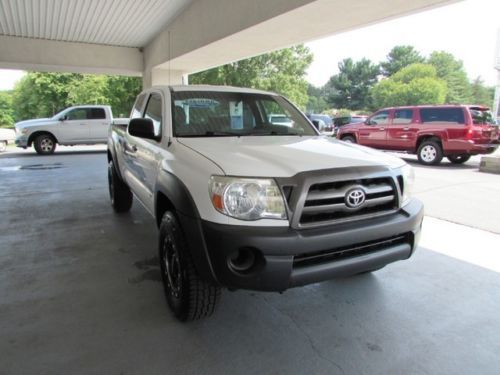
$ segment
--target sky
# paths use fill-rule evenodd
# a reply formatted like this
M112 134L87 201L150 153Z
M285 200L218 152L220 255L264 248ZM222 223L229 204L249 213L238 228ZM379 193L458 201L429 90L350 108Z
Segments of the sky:
M336 35L306 44L314 54L314 60L308 71L307 80L318 87L325 84L331 76L338 73L338 62L349 57L355 61L365 57L376 63L386 60L386 56L395 45L411 45L424 56L428 56L432 51L443 50L451 53L457 58L463 61L467 73L470 79L480 76L487 85L497 85L497 72L494 68L497 40L500 27L500 0L467 0L461 2L366 27Z
M307 44L314 56L314 60L308 71L307 80L318 87L324 85L332 75L338 73L338 62L349 57L356 61L365 57L376 63L385 60L388 53L395 45L410 45L426 57L434 50L443 50L451 53L463 62L470 79L480 76L486 84L492 86L497 83L497 72L494 68L497 38L500 28L500 0L467 0L458 3L385 22L318 40ZM12 89L16 81L22 77L23 72L12 70L0 70L0 90ZM334 16L331 22L335 22Z

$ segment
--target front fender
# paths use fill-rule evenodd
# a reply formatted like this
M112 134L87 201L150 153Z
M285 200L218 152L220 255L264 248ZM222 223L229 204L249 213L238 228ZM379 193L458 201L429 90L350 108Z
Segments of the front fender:
M218 285L209 257L199 213L195 203L189 191L183 182L176 176L166 171L161 170L158 177L155 198L155 217L159 224L166 209L173 208L176 213L182 228L188 247L188 248L200 277L207 281ZM165 198L158 198L162 195L167 198L167 202L160 201Z

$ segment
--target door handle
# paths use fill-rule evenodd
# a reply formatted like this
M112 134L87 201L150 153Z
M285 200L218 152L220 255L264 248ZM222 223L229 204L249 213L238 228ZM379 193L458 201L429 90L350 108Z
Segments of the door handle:
M135 145L131 145L127 143L124 143L124 145L125 153L129 155L134 155L137 151L137 146Z
M385 130L385 127L380 127L379 130Z
M404 131L407 131L411 129L408 127L403 128Z

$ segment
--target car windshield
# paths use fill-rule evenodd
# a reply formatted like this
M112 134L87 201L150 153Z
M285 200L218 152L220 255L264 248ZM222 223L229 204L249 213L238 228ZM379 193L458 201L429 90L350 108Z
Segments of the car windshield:
M473 123L476 124L495 124L495 122L493 119L492 113L487 109L479 108L471 108L470 111L473 119Z
M173 129L175 137L206 137L271 135L275 136L286 135L318 135L307 120L300 112L285 99L276 95L207 91L180 91L172 93L173 109Z

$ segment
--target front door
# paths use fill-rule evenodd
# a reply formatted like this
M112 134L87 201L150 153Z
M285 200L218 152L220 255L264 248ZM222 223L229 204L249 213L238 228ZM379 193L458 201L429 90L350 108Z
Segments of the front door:
M364 145L371 147L378 148L385 148L386 137L387 127L389 123L390 119L390 110L383 110L376 113L367 120L359 129L358 143Z
M124 150L126 157L127 170L126 177L127 181L131 186L133 191L150 212L154 214L154 190L158 169L157 165L159 162L156 157L155 149L158 143L158 141L131 136L127 131L126 142L124 146ZM155 128L155 135L161 136L162 132L162 96L158 93L154 92L149 96L144 113L144 118L148 118L152 120Z
M417 123L415 116L414 110L410 108L402 108L394 110L392 122L387 128L387 149L390 149L404 151L409 151L413 149L416 142L416 138L418 130Z
M59 143L68 144L75 143L81 143L88 141L90 134L90 130L87 118L87 108L75 108L65 113L64 117L61 121L58 127L58 139Z

